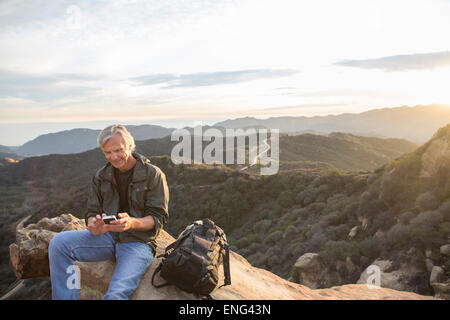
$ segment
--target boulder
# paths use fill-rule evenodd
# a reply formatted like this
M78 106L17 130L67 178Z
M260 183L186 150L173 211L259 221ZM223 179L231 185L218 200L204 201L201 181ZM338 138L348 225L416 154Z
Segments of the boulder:
M450 244L447 244L440 247L440 253L443 255L450 256Z
M348 235L348 239L351 240L356 236L359 229L359 227L358 226L354 226L350 231Z
M430 277L430 284L436 283L440 283L444 279L445 273L444 269L438 266L433 266Z
M299 257L296 261L294 265L295 270L299 283L308 287L312 289L324 288L330 286L332 282L330 278L333 276L328 269L324 264L319 254L315 253L306 253Z
M412 279L420 274L421 271L411 267L412 266L403 265L398 268L395 267L393 262L388 260L383 260L377 259L367 268L362 272L357 284L367 284L372 278L368 278L375 275L373 271L374 266L378 267L380 278L380 286L384 288L389 288L402 291L413 291L415 288L410 285Z
M428 258L426 258L425 262L427 270L427 271L431 273L434 266L434 264L432 260Z
M384 288L377 290L372 290L365 285L352 284L327 289L313 290L305 286L291 282L281 278L266 270L254 267L245 259L234 252L230 252L231 277L232 285L217 289L210 295L215 299L224 300L233 299L237 300L246 299L258 300L275 299L334 299L361 299L433 299L433 297L423 296L410 292L403 292ZM48 243L57 232L84 229L84 222L69 214L50 219L44 220L26 227L18 227L16 237L16 242L10 246L11 258L16 275L20 278L42 277L49 274L48 265ZM80 299L100 299L106 291L114 270L114 261L104 261L102 262L82 262L78 263L81 273L81 282ZM152 264L146 272L132 298L137 300L154 299L199 299L194 295L183 291L174 286L158 288L152 287L151 278L156 267L160 263L156 257ZM156 256L163 252L165 247L174 241L173 237L166 232L162 230L158 239L158 247ZM310 262L300 264L315 271L317 258L312 258ZM158 283L163 281L158 275L154 280ZM223 278L223 271L220 267L221 280Z
M450 282L448 281L444 283L433 283L431 284L433 288L435 293L435 297L439 299L443 299L450 300Z
M18 225L16 229L16 243L9 245L10 257L13 269L17 277L22 279L38 277L44 277L49 276L48 249L48 245L51 239L56 233L69 230L81 230L86 228L84 220L80 220L70 214L65 214L54 218L43 218L36 224L31 224L24 228L22 227L24 222L29 218L29 216L22 220Z

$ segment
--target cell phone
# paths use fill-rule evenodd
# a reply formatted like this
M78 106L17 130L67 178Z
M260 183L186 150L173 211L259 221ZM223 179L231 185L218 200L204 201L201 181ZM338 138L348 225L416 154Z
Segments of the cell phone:
M117 219L115 215L108 215L110 216L106 216L102 217L103 222L106 224L110 224L111 220L112 221L118 220Z

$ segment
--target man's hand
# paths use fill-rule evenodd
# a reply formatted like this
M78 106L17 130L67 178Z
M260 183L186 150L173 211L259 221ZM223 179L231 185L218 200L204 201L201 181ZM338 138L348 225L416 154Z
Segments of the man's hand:
M107 225L103 222L102 217L107 215L104 213L101 215L103 216L97 215L94 217L90 217L88 220L88 230L90 230L92 234L96 236L108 232L108 230L106 228Z
M123 232L127 230L132 229L134 224L135 218L131 217L126 213L118 213L118 220L112 221L107 225L105 225L107 230L107 231L116 232Z
M148 216L141 218L136 218L129 216L126 212L117 214L119 219L115 221L111 221L109 224L105 224L101 218L107 215L103 212L102 217L98 214L96 217L92 217L88 219L88 228L92 233L94 235L99 235L108 232L123 232L130 229L135 229L139 231L145 231L150 230L154 228L155 224L154 218L152 216Z

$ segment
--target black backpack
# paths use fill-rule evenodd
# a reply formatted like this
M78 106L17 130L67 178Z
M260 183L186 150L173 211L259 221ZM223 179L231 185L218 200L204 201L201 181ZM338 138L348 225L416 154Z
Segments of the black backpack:
M152 285L158 288L168 285L173 284L185 291L210 298L209 294L215 289L219 281L219 276L218 272L220 264L223 264L225 280L222 286L231 284L231 280L229 260L229 248L225 234L222 229L215 225L215 223L209 219L205 219L196 221L187 227L172 244L166 247L165 252L157 257L163 259L156 269L152 277ZM160 276L169 282L155 286L154 281L155 275L160 271Z

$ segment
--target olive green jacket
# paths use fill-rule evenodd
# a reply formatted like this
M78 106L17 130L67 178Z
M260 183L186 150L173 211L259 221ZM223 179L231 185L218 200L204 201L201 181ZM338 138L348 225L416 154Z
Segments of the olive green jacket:
M128 190L128 200L130 208L129 215L136 218L140 218L151 215L154 219L155 223L155 227L148 231L137 231L132 229L122 232L109 232L117 242L143 242L149 244L153 249L153 253L155 253L156 245L156 239L161 229L168 219L168 210L169 192L165 175L159 168L151 164L150 160L139 154L133 152L133 156L137 159L132 178ZM98 170L92 180L88 201L86 218L86 224L89 217L104 213L108 215L117 215L119 212L119 195L117 185L114 176L114 168L109 162L105 166Z

